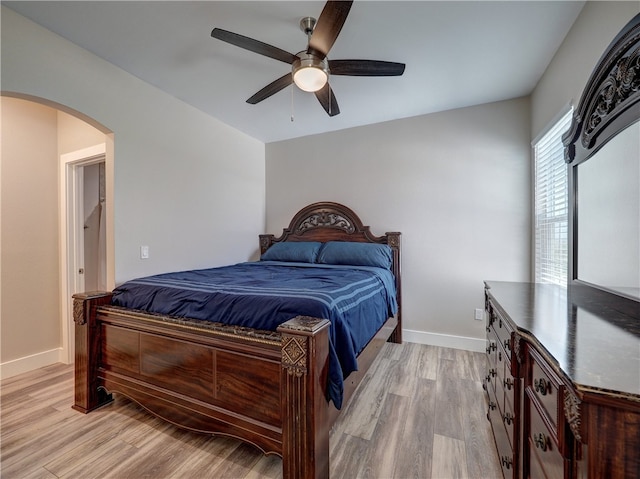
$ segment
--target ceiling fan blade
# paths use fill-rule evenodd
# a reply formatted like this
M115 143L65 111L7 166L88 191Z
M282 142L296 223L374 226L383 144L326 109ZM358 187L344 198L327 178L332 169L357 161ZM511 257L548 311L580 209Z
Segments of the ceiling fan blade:
M335 96L328 82L323 88L315 92L315 95L329 116L332 117L339 114L340 112Z
M333 45L341 30L345 22L353 2L354 1L328 1L322 11L318 19L312 34L309 40L308 53L316 55L321 59L325 58Z
M214 28L211 33L212 37L253 52L290 64L292 64L298 57L288 52L276 47L248 37L218 28Z
M246 102L250 104L256 104L262 101L271 96L290 85L293 81L291 71L263 88L252 96Z
M329 67L331 75L366 76L399 76L403 74L405 69L405 64L401 63L383 61L369 60L329 60Z

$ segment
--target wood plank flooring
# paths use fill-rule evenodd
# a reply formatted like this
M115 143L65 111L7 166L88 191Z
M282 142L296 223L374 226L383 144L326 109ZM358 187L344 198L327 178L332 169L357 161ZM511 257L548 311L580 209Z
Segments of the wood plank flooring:
M109 478L121 479L226 478L236 479L281 478L281 458L265 456L253 447L229 438L207 436L182 430L152 416L134 403L118 395L112 404L86 415L71 409L73 394L73 366L57 364L5 380L0 384L0 475L2 479ZM496 479L502 476L486 413L486 404L481 382L485 366L484 354L409 343L400 345L387 343L353 398L336 423L331 434L331 478L421 479L470 478Z

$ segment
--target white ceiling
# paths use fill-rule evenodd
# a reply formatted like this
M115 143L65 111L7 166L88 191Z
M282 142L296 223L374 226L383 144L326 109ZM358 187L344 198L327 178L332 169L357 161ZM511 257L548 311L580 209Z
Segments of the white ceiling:
M290 67L286 64L211 38L211 29L217 27L257 39L295 54L306 47L306 36L299 30L298 21L305 16L319 17L325 2L312 1L256 2L239 1L115 2L83 1L7 2L3 4L149 83L265 143L286 139L523 96L531 93L583 6L583 1L442 1L361 1L355 0L341 34L329 54L330 59L371 59L407 63L402 77L357 77L333 76L330 81L342 113L330 119L313 94L290 87L256 105L249 105L244 101L264 86L286 73Z

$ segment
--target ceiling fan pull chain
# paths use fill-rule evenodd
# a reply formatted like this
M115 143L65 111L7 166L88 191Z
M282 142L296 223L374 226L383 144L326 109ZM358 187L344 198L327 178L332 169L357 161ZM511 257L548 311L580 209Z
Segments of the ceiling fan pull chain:
M291 88L291 110L290 121L293 122L294 122L294 88L292 83Z
M331 116L332 96L332 90L331 88L329 79L327 79L328 92L328 96L329 112L328 111L329 116Z

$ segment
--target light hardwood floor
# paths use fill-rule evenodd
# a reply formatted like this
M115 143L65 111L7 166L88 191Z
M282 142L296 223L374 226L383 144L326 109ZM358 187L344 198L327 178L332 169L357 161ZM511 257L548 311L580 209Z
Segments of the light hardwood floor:
M5 380L1 384L1 438L0 474L2 479L107 478L157 479L172 478L231 478L236 479L281 478L281 458L263 455L253 447L229 438L207 436L182 430L150 415L134 403L120 396L112 404L86 415L71 409L73 393L73 367L58 364ZM348 406L337 421L331 434L331 479L376 478L380 479L399 478L477 478L494 479L502 476L486 413L486 404L481 382L485 365L484 354L409 343L401 345L387 343Z

